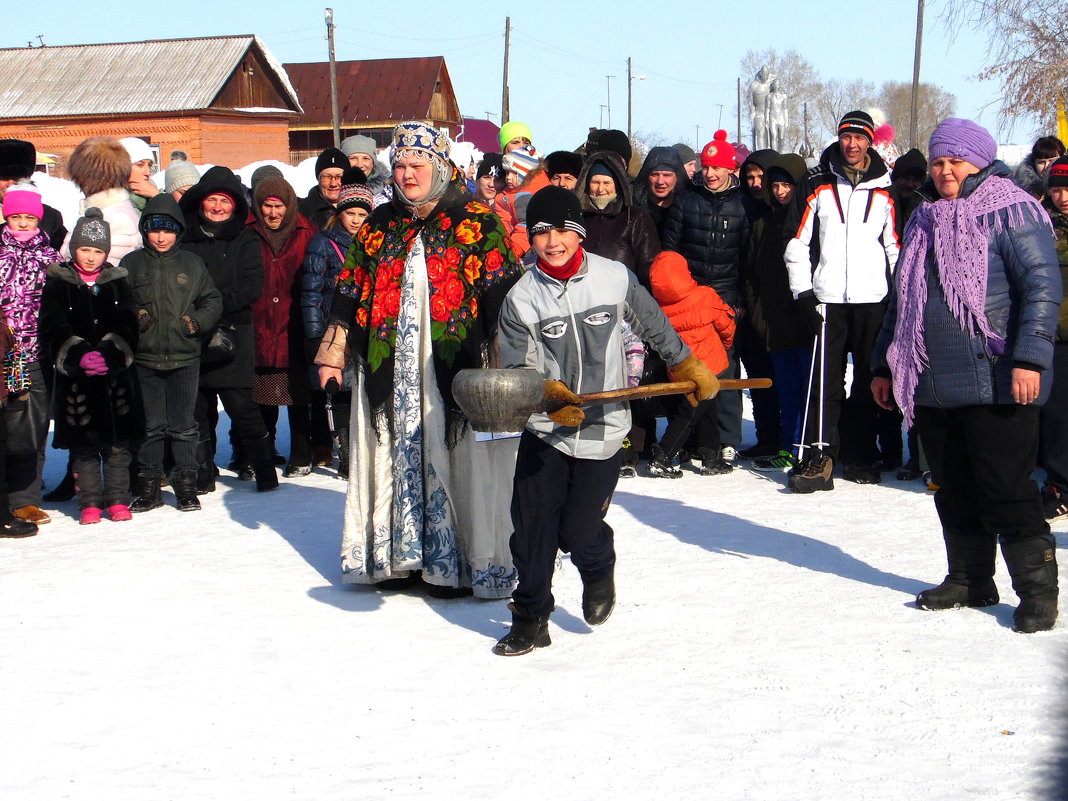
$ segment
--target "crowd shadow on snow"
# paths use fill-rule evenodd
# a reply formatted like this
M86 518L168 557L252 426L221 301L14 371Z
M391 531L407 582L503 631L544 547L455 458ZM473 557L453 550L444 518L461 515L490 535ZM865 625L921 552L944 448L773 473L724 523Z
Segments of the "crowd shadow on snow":
M874 566L828 543L794 532L764 526L720 512L703 510L696 524L693 511L682 501L616 491L613 501L642 523L675 536L681 541L724 556L749 556L770 558L804 569L833 575L901 593L911 598L932 583L891 573Z
M372 611L381 605L380 596L370 588L356 587L342 583L339 554L345 498L343 483L338 482L338 489L328 489L312 484L306 479L280 479L279 489L266 493L257 493L253 484L224 473L216 482L230 486L230 490L223 495L223 501L231 520L236 524L251 531L274 532L283 538L301 558L327 582L325 586L312 587L308 591L309 597L347 611Z

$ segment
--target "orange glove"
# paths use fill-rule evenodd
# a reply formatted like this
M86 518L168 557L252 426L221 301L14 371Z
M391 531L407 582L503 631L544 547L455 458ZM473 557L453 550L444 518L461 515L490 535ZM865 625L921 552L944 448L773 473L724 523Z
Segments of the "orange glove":
M584 420L585 414L579 406L581 399L562 382L558 380L545 380L544 387L544 398L548 406L553 407L558 403L563 405L552 411L547 412L549 418L559 425L570 427L576 427Z
M682 362L669 368L669 373L674 381L693 381L697 386L697 391L686 396L692 406L697 406L700 401L713 397L718 393L720 385L718 378L703 362L692 355L690 355Z

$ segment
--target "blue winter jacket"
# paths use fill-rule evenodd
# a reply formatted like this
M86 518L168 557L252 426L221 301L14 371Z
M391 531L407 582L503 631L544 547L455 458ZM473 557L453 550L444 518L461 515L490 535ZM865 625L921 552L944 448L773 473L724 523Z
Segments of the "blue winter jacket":
M327 327L336 280L343 266L344 258L351 246L353 237L338 225L317 235L309 245L305 255L301 301L304 334L307 339L318 339L322 337Z
M1054 237L1048 220L1038 218L1026 209L1024 224L1009 228L1008 212L1003 209L1000 232L990 225L987 289L985 312L991 327L1006 339L1005 354L995 357L979 331L965 332L948 307L932 249L926 259L928 297L924 309L924 339L930 365L920 373L914 404L944 408L1013 403L1011 373L1014 365L1042 371L1041 392L1036 404L1046 402L1052 382L1053 345L1063 293ZM885 353L893 338L899 299L894 291L872 359L873 374L889 376ZM1011 177L1011 172L1001 161L997 161L964 182L962 196L968 196L981 182L991 176ZM938 197L931 181L919 191L929 203Z

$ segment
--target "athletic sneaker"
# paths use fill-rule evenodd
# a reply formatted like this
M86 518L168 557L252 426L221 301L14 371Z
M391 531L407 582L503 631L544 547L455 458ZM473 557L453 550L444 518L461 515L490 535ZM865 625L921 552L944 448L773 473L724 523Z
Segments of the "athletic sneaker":
M753 462L753 469L762 472L773 472L793 469L798 463L796 458L787 450L779 450L777 454L769 458L758 459Z
M1051 522L1068 517L1068 497L1055 487L1051 485L1045 485L1042 490L1042 500L1045 520Z

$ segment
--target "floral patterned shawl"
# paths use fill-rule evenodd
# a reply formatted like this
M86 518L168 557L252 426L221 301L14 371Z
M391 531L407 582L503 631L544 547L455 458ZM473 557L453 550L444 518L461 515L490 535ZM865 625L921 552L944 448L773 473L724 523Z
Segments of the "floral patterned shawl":
M349 328L348 345L354 360L362 367L371 408L380 415L385 409L393 386L393 364L404 267L416 235L421 235L425 247L430 297L431 334L437 383L449 412L449 441L455 441L456 423L464 421L451 393L452 379L460 369L487 366L500 306L522 271L505 240L501 220L486 206L471 199L456 173L441 200L425 219L415 217L412 209L395 201L378 208L357 234L340 273L331 312L333 318Z

